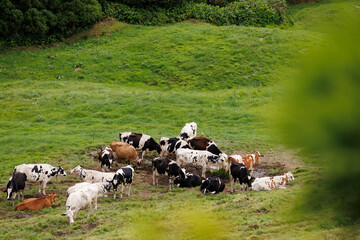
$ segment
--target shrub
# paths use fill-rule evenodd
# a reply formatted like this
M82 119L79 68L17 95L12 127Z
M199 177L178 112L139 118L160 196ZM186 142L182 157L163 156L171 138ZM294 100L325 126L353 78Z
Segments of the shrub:
M202 3L187 3L183 5L167 9L158 7L148 8L140 8L132 7L119 3L111 3L107 2L104 8L105 15L113 17L128 23L150 25L159 24L172 23L189 19L197 19L217 25L235 25L260 26L288 24L292 22L285 15L286 4L284 0L241 0L243 1L230 3L223 7Z
M85 28L100 20L102 14L101 7L97 0L55 0L49 1L45 0L31 1L1 0L0 3L0 38L9 44L25 45L46 43L69 36L77 31Z

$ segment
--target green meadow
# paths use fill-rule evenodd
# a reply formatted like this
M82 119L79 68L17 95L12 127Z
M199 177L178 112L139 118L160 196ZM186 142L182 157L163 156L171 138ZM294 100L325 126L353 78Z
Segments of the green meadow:
M358 14L360 0L347 1L327 1L320 3L291 6L289 11L294 20L294 25L285 29L235 26L216 26L193 21L161 26L142 26L119 23L108 32L98 37L82 37L79 41L29 49L2 49L0 59L0 187L4 190L14 166L24 163L48 163L54 166L61 166L68 172L79 164L84 167L100 166L91 153L108 144L123 131L141 132L153 136L157 141L163 136L176 137L185 123L194 121L205 135L215 141L220 148L229 154L238 151L281 152L286 150L268 117L273 113L273 105L278 96L282 94L282 82L292 82L301 68L303 56L318 46L326 45L326 29L322 23L336 18L341 10ZM0 200L0 239L51 239L57 237L67 239L312 239L356 239L359 235L359 223L338 216L331 211L324 217L314 212L301 212L301 200L304 183L315 178L323 166L314 157L299 153L289 158L299 158L298 167L291 169L296 179L287 188L268 192L226 193L213 196L205 196L196 189L177 189L169 193L166 186L151 186L148 176L138 174L130 196L123 199L99 198L97 215L87 219L87 210L81 210L73 225L69 225L69 219L60 215L65 211L66 189L81 180L74 176L61 177L47 186L47 192L57 192L59 199L53 207L34 212L15 212L2 192ZM37 185L29 183L25 189L26 197L37 197Z

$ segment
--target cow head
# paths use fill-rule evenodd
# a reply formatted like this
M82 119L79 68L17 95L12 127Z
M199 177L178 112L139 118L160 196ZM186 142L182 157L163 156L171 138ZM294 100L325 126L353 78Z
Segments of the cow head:
M259 153L260 152L256 151L255 154L257 157L264 157L264 155Z
M66 214L69 218L70 222L70 224L74 223L74 218L73 220L74 216L74 212L71 210L70 206L67 206L67 210L66 212L62 214L62 216L66 216Z
M111 189L112 184L111 181L108 181L108 183L103 185L105 191L109 192Z
M228 159L228 155L224 153L220 153L219 158L219 160L221 164L223 167L224 168L227 170L228 170L229 166L227 159Z
M286 173L285 175L287 179L287 181L293 181L294 179L294 177L292 173L290 172Z
M82 168L81 167L79 164L78 166L77 166L70 171L70 174L79 173L80 173Z
M55 193L51 194L49 194L48 197L49 197L51 202L57 201L58 199L57 194Z
M57 175L62 174L60 175L66 176L66 172L64 170L60 165L57 170Z

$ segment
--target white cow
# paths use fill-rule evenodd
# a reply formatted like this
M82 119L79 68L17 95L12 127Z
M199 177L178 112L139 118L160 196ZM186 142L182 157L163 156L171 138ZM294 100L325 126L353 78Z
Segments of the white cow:
M227 155L225 154L216 155L204 150L179 149L176 152L176 161L179 166L186 164L197 166L201 166L202 168L202 172L201 176L205 179L205 172L207 167L211 168L218 167L222 167L226 169L227 169Z
M252 190L256 191L265 190L271 190L277 188L282 189L286 188L285 186L287 182L294 179L293 174L292 176L291 172L289 172L285 174L284 175L272 177L268 177L256 178L254 182L252 184Z
M39 182L39 193L41 193L41 185L43 188L43 195L46 195L45 190L47 184L55 175L56 177L60 174L61 174L66 177L66 174L63 168L59 166L60 167L54 167L48 164L20 164L22 165L15 166L14 169L14 174L18 172L20 173L24 173L26 176L26 180L30 182Z
M192 123L186 123L184 127L182 129L179 135L179 138L186 141L188 139L196 136L197 130L197 124L194 122L190 122Z
M78 166L71 170L70 173L71 174L75 173L79 173L80 178L85 182L93 183L98 182L107 182L112 180L115 174L116 173L107 172L109 173L103 172L99 172L101 171L83 169L79 164Z
M90 186L94 186L97 188L98 192L98 197L106 196L105 195L105 193L109 191L110 191L111 185L111 183L101 182L94 183L82 182L83 183L78 183L71 187L67 190L68 195L70 195L70 194L83 189L84 188Z
M70 223L70 224L73 223L75 218L79 211L79 210L89 208L88 215L88 219L90 216L92 208L95 216L97 208L98 189L97 186L88 185L90 186L85 186L81 189L77 191L70 194L66 202L66 212L62 214L63 216L67 215L69 217Z

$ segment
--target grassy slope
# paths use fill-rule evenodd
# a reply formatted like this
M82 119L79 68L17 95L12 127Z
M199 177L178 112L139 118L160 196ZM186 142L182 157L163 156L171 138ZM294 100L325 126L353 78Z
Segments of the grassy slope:
M238 27L220 27L183 23L161 27L123 26L110 35L47 49L27 51L10 51L0 55L0 163L0 183L4 186L15 164L35 162L47 162L55 165L62 164L67 170L78 164L89 166L96 164L85 151L106 144L121 131L135 131L147 133L158 139L162 136L176 136L185 122L195 121L203 132L229 153L235 150L266 150L279 147L275 137L268 137L264 132L267 127L262 115L277 93L276 83L279 76L290 76L296 69L297 56L318 43L321 36L314 24L317 15L332 15L339 6L353 7L359 1L348 1L342 5L338 3L298 6L291 10L297 23L294 28L285 30ZM293 202L302 187L300 183L313 174L310 169L295 172L295 186L286 190L261 193L250 193L246 198L241 194L204 197L195 191L177 190L173 193L167 193L166 188L140 185L133 187L134 195L124 201L105 199L100 199L98 215L87 220L85 212L81 212L74 226L68 226L68 220L60 216L64 209L65 196L61 196L55 208L46 209L28 218L22 213L14 213L2 196L0 204L0 236L7 238L50 238L55 235L70 238L118 238L131 239L134 233L148 240L150 233L158 239L181 238L199 239L262 238L288 239L292 238L317 239L325 237L335 238L341 235L341 219L321 219L312 215L307 220L289 218L282 211L286 202ZM69 177L69 182L51 184L49 188L61 193L77 179ZM26 189L27 195L36 195L36 186ZM225 229L215 225L209 219L218 221L220 226L231 226ZM199 214L206 216L197 222ZM148 192L149 196L142 196L141 192ZM77 66L83 70L73 72ZM184 211L178 211L180 205Z

